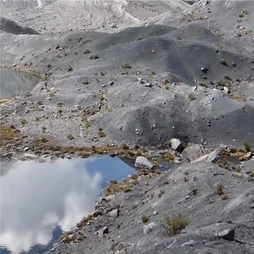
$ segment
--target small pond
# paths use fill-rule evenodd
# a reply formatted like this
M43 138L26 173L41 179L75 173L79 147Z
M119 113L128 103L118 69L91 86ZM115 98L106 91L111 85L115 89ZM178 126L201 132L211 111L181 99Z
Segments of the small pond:
M38 83L39 79L38 77L24 72L20 72L4 69L0 69L0 99L9 99L11 98L32 90L34 86Z
M0 227L0 254L21 253L44 253L52 247L52 243L60 236L63 231L67 231L74 227L85 216L94 210L95 203L110 180L121 180L137 171L117 157L102 157L100 158L76 159L69 160L65 159L60 159L53 162L41 163L30 161L23 161L1 162L0 173L0 212L1 216Z

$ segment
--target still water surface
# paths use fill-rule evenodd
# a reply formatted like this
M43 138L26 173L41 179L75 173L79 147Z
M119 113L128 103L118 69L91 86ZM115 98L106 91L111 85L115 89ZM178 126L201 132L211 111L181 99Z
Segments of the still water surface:
M38 83L39 79L39 78L33 75L27 73L14 71L5 69L0 69L0 99L9 99L29 91Z
M25 252L23 253L43 253L47 250L52 247L52 242L59 237L62 231L67 231L74 227L84 216L94 210L95 201L100 197L102 188L105 188L110 180L120 180L135 172L135 169L128 165L118 158L104 157L100 158L78 159L67 160L61 159L51 163L38 163L31 161L19 161L8 163L1 163L0 190L0 212L1 216L0 231L0 254Z

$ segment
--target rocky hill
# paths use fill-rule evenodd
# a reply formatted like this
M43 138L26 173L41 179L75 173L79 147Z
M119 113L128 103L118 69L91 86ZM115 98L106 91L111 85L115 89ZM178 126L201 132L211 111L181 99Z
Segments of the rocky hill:
M254 200L253 173L254 168L251 150L254 146L254 77L254 7L252 1L201 1L190 4L182 1L97 1L93 2L83 1L47 1L31 5L26 1L6 2L2 5L9 17L22 26L29 26L42 34L1 33L1 64L6 68L26 71L40 76L41 80L31 91L1 104L1 141L2 151L21 153L27 148L39 154L50 153L54 156L63 156L67 153L78 155L85 146L103 154L109 151L115 155L119 146L127 144L131 149L126 149L133 160L144 147L143 155L151 158L149 151L156 151L156 159L162 150L167 159L179 163L173 169L161 174L143 170L124 183L112 183L114 188L98 205L94 214L84 219L74 231L68 233L51 252L56 253L234 253L254 253L253 230L253 204ZM175 152L170 140L177 137L182 142L185 152ZM221 156L212 160L202 157L199 162L188 163L214 150ZM202 148L192 151L186 158L186 150L192 144L203 144ZM129 192L119 192L114 190L124 190Z

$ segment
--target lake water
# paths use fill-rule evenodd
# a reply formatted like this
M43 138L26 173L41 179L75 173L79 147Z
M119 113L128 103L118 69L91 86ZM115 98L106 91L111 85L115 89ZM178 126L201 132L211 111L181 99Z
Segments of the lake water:
M103 157L99 158L77 159L68 160L60 159L54 162L42 163L38 163L31 161L16 161L8 163L1 162L0 177L0 212L1 216L0 229L0 254L21 253L43 253L50 249L54 240L58 239L63 231L67 231L74 227L85 216L94 210L94 206L101 194L102 188L105 188L110 180L121 180L137 171L117 157Z
M27 73L14 71L5 69L0 69L0 99L9 99L29 91L38 83L39 79L39 78L33 75Z

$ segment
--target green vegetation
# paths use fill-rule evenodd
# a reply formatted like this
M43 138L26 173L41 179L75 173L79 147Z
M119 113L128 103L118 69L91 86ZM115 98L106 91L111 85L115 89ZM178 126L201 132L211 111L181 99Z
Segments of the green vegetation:
M223 193L224 195L224 187L222 183L218 183L216 187L216 190L217 194L221 196Z
M94 56L90 56L91 61L92 60L96 60L99 59L99 56L97 55L92 55Z
M225 66L229 66L228 65L225 58L221 58L220 63Z
M207 88L208 88L208 85L204 82L200 82L200 84L199 82L200 86Z
M92 51L88 49L84 51L84 54L90 54L91 52Z
M124 64L123 63L122 68L128 69L131 69L132 68L130 64L128 63Z
M251 150L251 148L247 141L244 141L243 145L244 143L244 147L246 152L250 152Z

